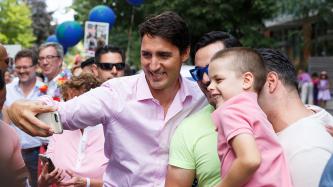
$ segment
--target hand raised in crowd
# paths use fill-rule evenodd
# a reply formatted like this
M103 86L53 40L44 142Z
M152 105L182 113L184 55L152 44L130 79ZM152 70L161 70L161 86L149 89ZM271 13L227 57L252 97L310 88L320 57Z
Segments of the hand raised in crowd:
M87 185L87 179L83 177L78 176L67 170L66 171L66 172L69 176L70 177L67 181L66 179L59 184L62 186L67 186L82 187L86 187Z
M41 187L48 186L54 183L58 184L64 179L65 175L63 174L63 170L62 170L58 168L54 169L50 174L48 171L48 163L45 163L42 168L42 171L38 179L38 186Z
M39 113L51 112L56 110L56 108L54 107L48 106L44 104L40 101L34 101L21 100L14 102L8 109L8 115L12 122L18 127L27 133L33 136L43 136L43 137L52 135L52 132L49 126L37 118L36 117L35 115Z

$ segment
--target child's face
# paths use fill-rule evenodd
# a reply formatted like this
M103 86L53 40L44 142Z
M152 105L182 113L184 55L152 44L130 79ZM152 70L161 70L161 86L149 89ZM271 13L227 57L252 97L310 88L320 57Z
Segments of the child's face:
M210 86L209 84L208 89L212 96L218 98L222 98L220 103L217 103L217 106L221 105L223 102L239 94L243 91L243 77L239 73L234 70L232 66L229 58L225 58L221 59L217 59L213 61L209 64L209 69L208 71L209 77L211 81Z

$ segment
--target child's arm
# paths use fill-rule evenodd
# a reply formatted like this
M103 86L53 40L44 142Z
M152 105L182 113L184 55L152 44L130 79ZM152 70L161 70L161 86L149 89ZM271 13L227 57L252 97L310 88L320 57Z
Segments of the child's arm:
M232 164L228 173L216 187L240 187L247 183L251 178L255 172L259 167L261 163L261 156L256 144L255 140L253 136L249 134L244 133L236 136L231 140L231 145L236 155L236 158Z

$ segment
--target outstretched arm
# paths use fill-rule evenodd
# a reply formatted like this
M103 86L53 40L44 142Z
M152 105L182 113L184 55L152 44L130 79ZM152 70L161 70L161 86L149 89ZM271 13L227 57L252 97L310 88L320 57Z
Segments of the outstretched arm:
M259 167L261 163L261 157L254 138L252 135L243 133L245 134L240 134L234 137L231 141L231 145L236 155L236 159L233 162L227 174L217 186L220 187L240 187L247 183L251 178L255 172Z
M57 109L54 107L48 106L44 104L40 101L36 101L18 100L20 101L15 101L7 110L8 115L10 119L14 124L27 133L33 136L48 136L52 135L51 129L48 125L36 118L35 114L55 111Z

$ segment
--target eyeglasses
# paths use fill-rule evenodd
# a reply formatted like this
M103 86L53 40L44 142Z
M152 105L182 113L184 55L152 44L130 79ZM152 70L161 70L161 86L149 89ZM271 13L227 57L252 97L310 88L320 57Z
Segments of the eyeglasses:
M208 65L204 67L197 67L197 66L193 69L189 70L192 77L195 81L201 81L203 78L204 73L208 74Z
M123 70L125 67L125 63L123 62L119 63L103 62L96 62L96 65L103 70L112 70L114 66L119 72L119 70Z
M45 57L41 57L41 55L38 59L39 62L41 62L46 59L47 62L49 62L53 60L54 58L58 58L61 56L48 55Z
M15 66L15 70L21 70L19 69L26 70L34 66L35 65L31 65L29 66Z

